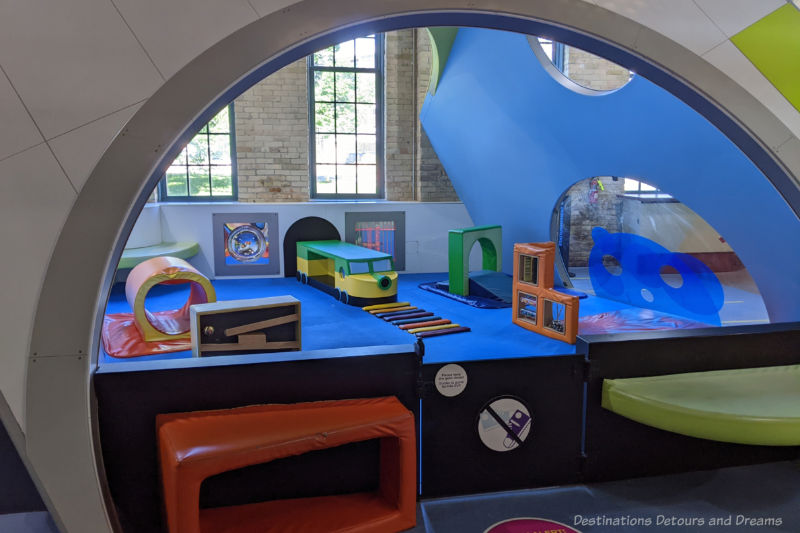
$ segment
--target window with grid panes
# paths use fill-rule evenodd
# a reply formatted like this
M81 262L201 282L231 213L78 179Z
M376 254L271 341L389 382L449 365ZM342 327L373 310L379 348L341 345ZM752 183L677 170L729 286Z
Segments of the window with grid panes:
M629 197L633 197L641 199L658 200L673 200L672 196L663 192L655 187L638 180L630 178L624 178L624 182L623 187L625 196Z
M311 197L319 199L380 198L384 197L383 151L383 35L375 34L343 42L310 55L308 59L309 85L310 153Z
M169 168L159 185L159 201L231 201L237 199L237 183L233 103L224 108L202 128L180 153Z

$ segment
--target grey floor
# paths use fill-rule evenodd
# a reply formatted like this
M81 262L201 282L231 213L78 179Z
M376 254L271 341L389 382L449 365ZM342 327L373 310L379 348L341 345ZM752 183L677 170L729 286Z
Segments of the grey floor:
M0 533L59 533L51 518L49 512L32 512L29 513L0 514Z
M596 484L508 492L426 501L421 504L422 521L413 533L483 533L495 523L518 517L537 517L565 524L585 533L672 531L691 533L800 532L800 462L781 462L767 464ZM626 518L628 522L644 523L650 518L650 525L591 525L591 521L613 524L613 520ZM721 520L721 525L711 525L712 519ZM667 525L672 519L676 525ZM581 516L585 521L579 526Z
M535 517L566 524L583 533L630 533L655 531L693 533L800 532L800 462L780 462L766 464L595 484L513 491L422 501L418 507L417 527L409 533L483 533L494 524L517 517ZM46 512L0 515L0 533L57 533L57 529ZM615 518L640 522L649 518L651 526L579 525L580 516L585 520L601 520L612 523ZM694 521L695 525L663 525L668 520ZM712 519L731 520L731 525L709 525Z

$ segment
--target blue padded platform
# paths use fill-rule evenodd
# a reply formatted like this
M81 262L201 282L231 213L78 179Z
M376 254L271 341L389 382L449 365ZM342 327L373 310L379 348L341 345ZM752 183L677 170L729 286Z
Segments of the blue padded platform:
M445 278L447 274L400 274L397 298L473 330L469 332L426 339L424 363L431 363L575 354L576 346L536 334L511 323L511 308L479 309L420 288L419 284L435 282ZM268 278L262 279L219 280L213 282L219 301L282 295L291 295L301 301L302 350L313 350L348 347L400 344L407 344L416 340L414 336L358 308L340 303L329 295L298 282L293 278ZM179 307L186 301L185 285L156 286L149 292L147 306L154 311ZM623 303L590 296L580 301L580 316L586 316L625 309L634 314L640 309ZM114 359L101 352L100 364L191 357L189 350L166 355L137 357L130 359ZM117 284L112 291L107 308L108 313L129 312L122 284Z

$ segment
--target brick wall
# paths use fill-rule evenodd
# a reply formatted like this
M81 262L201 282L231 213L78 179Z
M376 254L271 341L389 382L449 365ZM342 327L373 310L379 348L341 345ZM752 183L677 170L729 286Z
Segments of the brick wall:
M420 122L416 119L417 137L417 156L416 160L417 168L417 198L423 201L460 201L448 176ZM417 71L418 75L416 116L419 116L430 83L432 54L431 47L431 42L426 29L419 29L416 36L417 40Z
M236 99L234 104L237 150L239 197L240 202L295 202L309 200L307 67L305 58L289 65L260 82ZM429 83L431 54L429 39L424 29L416 30L410 29L387 33L385 40L385 169L386 199L396 201L458 201L457 195L417 119ZM416 42L417 57L413 56Z
M405 201L414 200L413 180L414 162L414 129L418 120L414 112L414 51L413 30L403 30L387 33L385 37L385 151L386 195L387 200Z
M589 256L593 243L591 232L593 228L599 226L612 233L622 231L622 198L624 183L623 178L615 181L610 177L598 177L605 190L597 192L596 201L592 201L590 194L590 179L582 180L571 187L567 193L570 218L569 259L569 266L587 266Z
M307 201L309 197L307 75L305 59L294 62L266 78L241 95L234 103L239 192L239 200L243 202L276 202Z
M574 47L566 47L565 68L565 74L571 79L580 85L595 90L611 90L623 86L629 80L630 74L627 69L602 58Z
M600 226L611 232L622 231L623 190L624 180L613 181L612 177L599 177L605 191L599 191L594 202L590 201L590 179L585 179L577 183L568 191L570 220L569 266L586 266L593 243L591 232L594 227ZM629 71L623 67L577 48L566 47L565 74L578 84L596 90L612 90L623 86L629 79Z

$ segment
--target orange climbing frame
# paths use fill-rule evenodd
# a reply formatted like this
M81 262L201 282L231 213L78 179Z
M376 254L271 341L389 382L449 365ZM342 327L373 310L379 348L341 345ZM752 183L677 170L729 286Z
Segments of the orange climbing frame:
M165 508L170 533L207 533L221 531L232 533L258 533L334 531L338 533L394 533L413 527L416 522L416 456L414 416L395 397L384 397L291 404L271 404L223 410L157 415L157 427ZM217 474L308 452L373 439L380 439L380 484L376 492L280 500L210 509L199 509L200 486L204 479Z
M555 242L543 242L541 243L516 243L514 247L512 321L516 325L543 335L575 345L578 327L579 297L564 294L554 289L554 272Z

